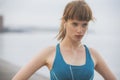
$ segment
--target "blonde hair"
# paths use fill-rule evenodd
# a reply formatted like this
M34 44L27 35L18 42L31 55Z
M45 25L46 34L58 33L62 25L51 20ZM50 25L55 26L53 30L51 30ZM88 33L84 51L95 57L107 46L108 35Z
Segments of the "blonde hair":
M57 35L57 40L58 40L62 41L64 38L66 34L66 30L64 28L64 21L72 20L76 19L74 20L84 21L88 21L93 20L92 12L90 8L87 3L83 0L74 0L76 1L72 1L67 4L64 10L64 12L61 20L62 20L59 32Z

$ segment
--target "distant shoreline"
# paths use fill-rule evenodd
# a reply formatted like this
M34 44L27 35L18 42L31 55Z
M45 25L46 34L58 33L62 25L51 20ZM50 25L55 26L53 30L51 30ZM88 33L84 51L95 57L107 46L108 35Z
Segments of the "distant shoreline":
M11 28L5 27L3 27L3 31L2 29L1 33L8 32L14 32L18 33L27 32L58 32L59 30L59 28L54 28L42 27L44 28L38 27L24 27L18 28L12 27L14 28L9 27ZM91 29L90 30L89 28L88 33L95 33L95 31Z

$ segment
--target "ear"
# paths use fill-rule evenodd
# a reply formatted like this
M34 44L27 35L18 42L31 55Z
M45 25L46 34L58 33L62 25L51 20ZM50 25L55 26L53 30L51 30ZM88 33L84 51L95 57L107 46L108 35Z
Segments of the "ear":
M64 27L66 27L66 21L64 24Z
M62 23L65 28L66 25L66 21L64 20L62 20Z
M64 24L67 22L63 19L62 22Z

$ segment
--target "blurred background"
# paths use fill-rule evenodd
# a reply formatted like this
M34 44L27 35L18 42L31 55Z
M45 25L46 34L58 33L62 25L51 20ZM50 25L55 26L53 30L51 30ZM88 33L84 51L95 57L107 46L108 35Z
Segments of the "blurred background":
M28 63L29 60L38 53L40 52L40 50L48 46L52 45L56 45L58 42L55 37L57 34L59 29L61 16L62 16L65 5L72 0L0 0L0 80L10 80L21 67ZM95 21L94 22L90 22L88 32L85 37L84 37L82 42L90 47L92 47L96 49L103 57L110 68L116 76L117 76L118 80L120 79L120 69L119 71L120 65L119 61L120 53L119 49L120 47L120 36L119 38L120 30L119 31L120 23L120 11L119 7L120 1L118 0L86 0L93 12L93 16L95 17ZM36 72L30 80L36 80L40 79L49 80L49 70L45 67L42 68ZM103 79L99 74L95 72L95 80L103 80Z

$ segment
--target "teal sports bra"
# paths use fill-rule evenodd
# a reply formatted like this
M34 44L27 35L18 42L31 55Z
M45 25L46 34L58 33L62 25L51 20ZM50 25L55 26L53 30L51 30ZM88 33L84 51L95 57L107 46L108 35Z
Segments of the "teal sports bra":
M60 49L60 45L58 44L57 43L56 50L56 54L53 65L52 69L50 71L50 80L93 80L94 74L94 64L90 54L89 50L86 45L84 45L86 54L86 61L84 65L77 66L73 65L70 65L65 62L62 56Z

